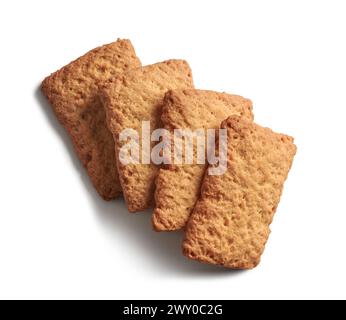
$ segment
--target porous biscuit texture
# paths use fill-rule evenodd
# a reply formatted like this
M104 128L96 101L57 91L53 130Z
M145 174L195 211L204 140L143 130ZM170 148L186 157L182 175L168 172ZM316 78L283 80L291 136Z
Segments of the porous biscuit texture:
M116 167L113 137L107 127L104 109L98 96L98 89L99 83L107 80L129 69L141 66L130 40L119 40L115 42L95 49L54 73L43 81L41 89L48 99L58 119L65 128L70 136L77 154L88 173L98 193L106 200L111 200L121 194L121 187Z
M167 92L165 96L162 115L161 119L165 129L169 130L172 136L175 129L189 129L193 131L197 129L216 129L220 127L221 122L231 115L239 115L251 120L253 119L252 104L250 100L237 95L204 90L190 89L184 90L176 90ZM194 207L200 193L200 189L202 181L207 165L195 163L193 164L170 164L162 167L159 172L156 182L155 201L156 206L154 210L152 220L155 231L172 231L180 229L184 227ZM194 142L194 156L196 157L196 139Z
M260 126L243 118L233 116L222 122L222 128L226 128L228 132L228 165L227 172L220 176L211 176L206 173L202 185L201 195L190 218L186 228L186 237L183 243L183 253L191 259L235 269L251 269L258 265L270 232L270 225L278 205L285 181L292 164L296 149L292 138L286 135L276 133L269 129Z
M128 129L132 129L141 133L142 121L150 121L151 132L157 128L161 128L161 116L163 99L166 92L169 90L181 88L193 88L193 83L191 70L187 62L183 60L170 60L129 71L115 78L111 81L103 86L101 93L102 100L106 110L108 125L114 137L116 153L119 156L121 148L128 142L120 141L119 136L122 131ZM124 195L129 212L135 212L142 211L150 207L153 203L154 197L155 181L159 168L154 163L146 164L123 164L117 155L117 165L120 179ZM139 147L141 151L141 140L142 136L139 133Z

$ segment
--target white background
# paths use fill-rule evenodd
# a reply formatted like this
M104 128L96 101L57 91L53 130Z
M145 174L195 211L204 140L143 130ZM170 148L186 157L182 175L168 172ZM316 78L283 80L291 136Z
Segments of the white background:
M346 11L343 1L113 1L0 1L0 52L0 133L1 145L0 168L0 298L51 298L180 299L301 298L346 298L346 171L345 130L346 100ZM151 230L150 211L136 215L127 213L123 200L107 203L99 198L73 152L67 136L54 117L50 108L37 90L44 77L94 47L114 40L119 37L131 39L144 65L171 58L186 58L192 66L196 87L236 93L253 99L256 122L296 137L298 152L272 227L272 232L259 268L245 272L234 272L189 261L180 254L182 233L158 234Z

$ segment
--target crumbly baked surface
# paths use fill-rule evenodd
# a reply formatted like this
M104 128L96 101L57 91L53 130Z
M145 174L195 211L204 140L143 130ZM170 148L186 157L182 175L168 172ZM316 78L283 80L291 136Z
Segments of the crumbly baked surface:
M161 116L164 94L169 90L181 88L193 88L193 83L191 70L187 62L182 60L170 60L129 71L115 78L103 87L101 95L107 114L108 125L114 136L116 152L119 155L120 150L126 142L119 141L119 134L125 129L131 128L138 132L142 131L141 130L142 121L150 121L151 131L157 128L161 128ZM128 208L129 212L137 212L149 208L153 203L154 197L155 181L159 168L153 164L131 164L123 165L117 156L117 163L121 184Z
M169 130L173 135L174 129L183 129L187 128L192 130L201 129L215 129L220 127L221 122L231 115L236 115L243 116L250 120L253 120L252 107L252 102L240 96L204 90L190 89L185 90L175 90L167 92L165 96L162 115L162 121L165 129ZM153 215L153 226L156 231L171 231L180 229L184 227L194 207L200 193L200 189L206 166L202 164L180 165L172 164L161 167L156 181L155 202L156 206ZM194 152L196 153L196 144Z
M228 129L228 168L226 174L219 176L211 176L206 173L203 183L200 197L186 227L186 237L183 244L183 251L186 256L192 259L236 269L249 269L258 265L270 232L270 225L279 202L285 180L291 167L296 148L291 137L281 134L275 133L271 130L255 124L242 118L233 116L222 122L222 127Z
M115 155L113 138L107 127L104 109L98 97L98 84L112 77L129 69L141 66L130 40L119 40L115 42L95 49L54 73L43 81L42 90L52 106L58 119L70 135L75 149L81 161L85 167L98 193L106 200L111 200L121 194L121 187L115 163Z

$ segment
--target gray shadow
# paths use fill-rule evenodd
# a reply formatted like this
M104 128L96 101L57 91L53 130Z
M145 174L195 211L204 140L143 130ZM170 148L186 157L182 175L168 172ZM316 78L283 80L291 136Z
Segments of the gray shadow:
M245 272L240 270L232 270L216 266L205 264L190 260L183 256L181 246L184 235L183 231L175 232L156 232L152 229L151 218L151 210L147 210L139 213L128 213L124 200L122 198L115 200L116 206L113 203L101 202L97 199L93 199L94 204L101 224L111 232L121 233L127 248L133 246L134 254L137 252L146 260L146 265L152 265L151 269L154 273L175 274L181 277L187 277L212 276L216 277L225 276L234 276Z
M88 176L74 151L73 146L67 133L57 120L53 111L47 100L41 92L40 87L34 91L34 96L42 112L54 131L61 139L65 145L68 153L73 164L80 176L89 200L101 225L109 232L115 234L122 233L127 246L132 245L135 251L140 251L153 267L153 272L168 274L175 274L182 277L201 276L227 277L239 275L245 272L240 270L233 270L201 263L187 259L182 255L181 244L183 237L183 232L172 232L158 233L153 230L151 224L151 210L140 213L132 214L127 211L124 200L120 198L110 202L104 201L98 194L94 188Z

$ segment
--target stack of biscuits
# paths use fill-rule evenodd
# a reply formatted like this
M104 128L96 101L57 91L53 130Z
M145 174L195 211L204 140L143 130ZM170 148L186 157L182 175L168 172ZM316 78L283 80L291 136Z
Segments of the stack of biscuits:
M279 202L285 180L291 167L296 150L292 137L274 132L255 123L251 101L238 95L195 89L190 68L185 60L170 60L143 67L130 41L118 39L116 42L94 49L45 79L42 84L42 90L52 106L57 117L69 134L77 154L101 197L106 200L113 200L123 193L129 212L140 212L153 206L152 223L155 231L174 231L183 229L186 235L183 244L183 254L192 259L234 269L250 269L258 265L270 232L270 225ZM118 159L120 151L126 142L118 137L123 130L130 129L140 132L143 121L150 121L150 133L161 127L172 133L177 129L225 129L227 136L227 168L222 175L210 175L207 170L215 164L181 163L158 164L142 162L125 164ZM149 151L154 147L150 143ZM146 156L142 150L141 157Z

